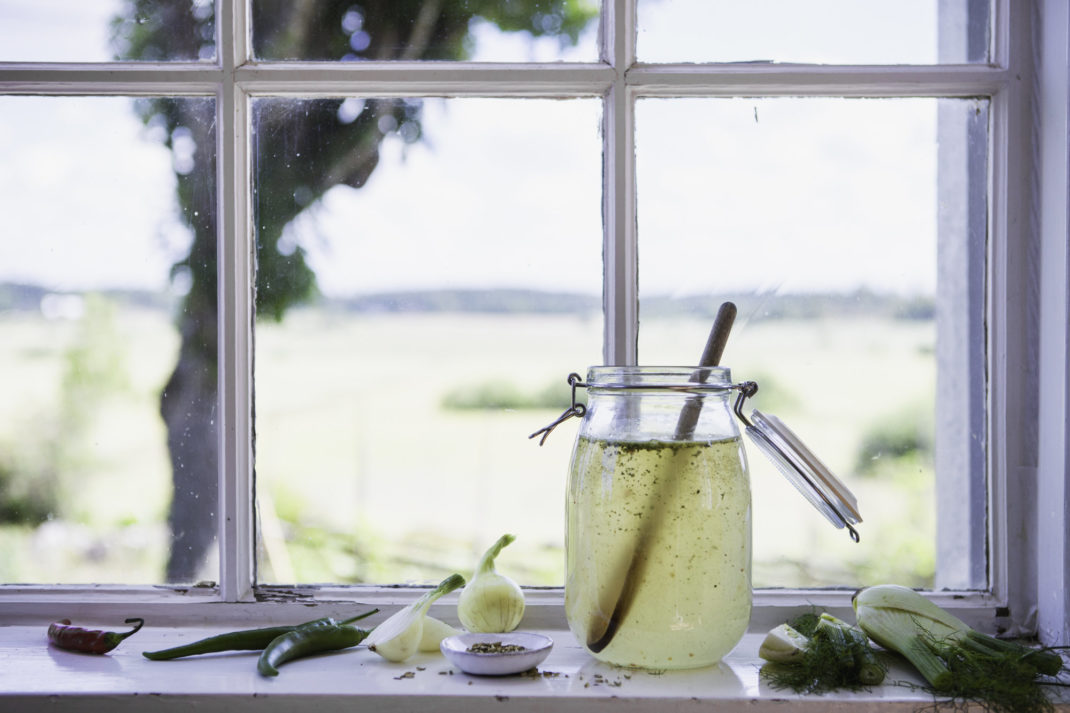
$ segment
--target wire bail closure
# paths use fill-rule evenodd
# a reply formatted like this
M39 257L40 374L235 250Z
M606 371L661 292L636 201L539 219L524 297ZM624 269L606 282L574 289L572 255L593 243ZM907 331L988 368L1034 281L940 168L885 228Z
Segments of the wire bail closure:
M733 412L745 426L747 435L804 497L837 528L846 528L852 540L859 543L860 537L853 525L861 522L854 496L801 441L790 429L774 416L763 414L754 408L749 419L743 412L744 402L758 393L758 384L753 381L746 381L718 388L739 391L733 406ZM529 438L540 436L539 445L543 445L550 434L557 426L573 417L583 418L587 411L586 406L576 400L577 388L588 388L578 373L570 373L567 380L571 388L571 405L555 421L531 434ZM687 392L693 391L687 386L617 384L611 387L599 385L599 387L623 390L655 388L667 388ZM709 390L699 386L695 391Z
M550 424L529 435L529 439L534 438L540 434L543 434L539 441L539 445L542 446L549 435L557 426L572 417L577 417L582 418L586 413L586 406L576 401L576 392L578 387L586 388L587 384L583 383L582 378L578 373L570 373L567 380L571 388L571 406L565 411L554 421Z

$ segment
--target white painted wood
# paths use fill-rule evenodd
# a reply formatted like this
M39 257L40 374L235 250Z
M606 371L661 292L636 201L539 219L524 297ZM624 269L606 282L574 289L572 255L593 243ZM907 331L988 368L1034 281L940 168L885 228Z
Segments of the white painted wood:
M936 510L936 554L935 589L985 589L988 583L987 528L988 499L986 478L987 412L986 394L988 381L985 312L985 271L988 241L988 135L991 122L987 103L977 102L977 112L971 117L957 104L937 103L937 217L936 380L934 451ZM965 57L977 55L971 48L991 43L988 25L970 17L971 6L954 0L942 0L938 5L940 26L955 28L938 36L940 57Z
M916 96L971 96L986 95L998 90L1007 80L1007 71L996 66L980 65L945 66L837 66L767 63L747 63L720 65L638 65L628 72L629 85L641 89L644 96L734 96L759 94L763 96L855 96L878 97Z
M137 615L160 626L180 627L198 625L238 628L295 623L322 616L347 617L374 607L389 613L417 598L427 587L260 587L253 602L223 602L216 588L102 587L87 592L83 587L54 587L18 588L6 593L0 590L0 625L46 624L59 618L98 621ZM850 590L758 590L754 595L750 632L764 632L814 606L847 620L853 619ZM925 596L981 631L994 634L1008 627L1005 617L997 616L998 600L984 592L930 592ZM525 588L526 606L522 629L566 629L562 590L555 588ZM432 605L431 615L454 621L457 594L450 594Z
M612 83L604 89L603 110L603 206L604 331L603 358L606 365L636 364L637 360L638 310L637 251L635 189L634 102L628 91L626 72L634 61L635 43L635 7L629 0L609 0L604 5L602 30L603 56L608 58L613 68Z
M1034 3L996 0L992 65L845 67L767 64L709 65L635 65L635 7L631 0L606 0L601 63L574 64L346 63L260 63L250 61L246 0L220 0L220 63L118 64L0 63L0 94L216 96L219 104L221 272L221 381L223 433L223 571L219 590L184 592L169 589L0 587L0 616L45 615L56 607L77 605L94 612L125 612L138 603L180 616L254 616L317 602L328 607L332 590L318 591L297 603L237 603L275 590L252 591L252 461L249 449L252 247L248 101L259 95L524 96L603 97L605 153L606 363L634 363L637 322L634 133L634 100L641 96L992 96L990 242L987 307L992 388L989 394L991 573L992 593L949 594L945 602L993 622L1002 606L1010 606L1012 629L1035 626L1038 581L1066 585L1067 517L1037 534L1037 498L1066 498L1067 432L1049 423L1037 442L1036 399L1043 395L1042 415L1066 418L1066 346L1066 270L1058 274L1060 239L1058 216L1065 222L1066 186L1044 187L1043 238L1040 245L1033 239L1030 86L1033 44L1028 21ZM784 591L757 595L758 611L778 614L805 601L847 607L847 593ZM1064 601L1040 612L1055 635L1068 625ZM412 590L348 590L348 597L409 598ZM1066 85L1068 68L1048 64L1044 82ZM1031 289L1041 266L1037 250L1043 251L1044 286L1040 305ZM1045 19L1062 7L1057 0L1039 0ZM1037 470L1037 462L1063 470Z
M1040 296L1039 393L1037 527L1038 578L1037 583L1038 634L1043 644L1070 646L1070 547L1067 534L1070 530L1070 402L1070 211L1066 197L1070 194L1070 88L1066 79L1070 74L1070 10L1064 0L1045 0L1040 6L1039 61L1039 137L1038 150L1040 165Z
M219 301L219 476L218 541L220 566L219 579L220 597L225 601L250 601L255 581L255 548L253 487L252 346L254 263L254 242L252 232L252 191L248 96L236 78L236 67L245 60L244 7L223 2L218 24L222 37L234 37L236 42L221 42L221 79L217 102L218 277Z
M464 675L439 654L419 654L403 664L388 663L363 647L288 662L274 679L256 674L256 653L233 653L159 662L143 659L140 652L175 646L226 630L192 624L178 629L149 624L107 656L84 656L48 647L42 627L5 627L0 638L0 710L96 711L151 710L172 711L288 711L313 708L317 711L463 711L598 711L611 710L665 712L707 710L783 711L786 705L801 711L909 713L932 704L932 696L907 684L921 683L916 674L900 662L893 662L886 684L866 691L819 696L801 696L769 687L759 679L757 650L763 634L751 633L717 666L691 670L656 672L632 671L602 664L589 657L567 631L555 628L539 630L554 639L554 648L535 676L481 677ZM1058 711L1070 710L1064 699Z
M1028 4L1014 4L1011 25L997 25L997 48L1006 47L1010 80L992 99L988 293L989 413L988 451L989 465L989 586L998 599L1009 607L1012 631L1035 631L1036 572L1035 541L1037 351L1036 297L1032 289L1037 272L1037 247L1032 199L1035 175L1033 152L1032 17Z

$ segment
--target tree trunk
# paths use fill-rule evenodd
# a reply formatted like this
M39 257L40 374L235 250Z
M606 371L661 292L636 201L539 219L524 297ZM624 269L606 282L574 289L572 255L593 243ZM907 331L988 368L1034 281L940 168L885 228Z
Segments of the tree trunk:
M168 444L173 476L173 492L168 522L171 532L171 549L166 571L166 582L191 582L195 580L217 535L218 484L217 373L215 360L205 355L202 341L188 335L197 333L197 324L207 320L215 324L215 313L194 316L183 316L182 328L183 338L178 363L161 396L161 413L168 430Z

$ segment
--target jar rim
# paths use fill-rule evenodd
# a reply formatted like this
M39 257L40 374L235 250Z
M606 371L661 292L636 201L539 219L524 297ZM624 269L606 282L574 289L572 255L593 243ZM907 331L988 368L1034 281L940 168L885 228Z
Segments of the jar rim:
M702 367L698 366L592 366L588 369L586 383L588 389L623 390L656 390L699 392L712 392L727 391L733 389L730 368L720 366Z

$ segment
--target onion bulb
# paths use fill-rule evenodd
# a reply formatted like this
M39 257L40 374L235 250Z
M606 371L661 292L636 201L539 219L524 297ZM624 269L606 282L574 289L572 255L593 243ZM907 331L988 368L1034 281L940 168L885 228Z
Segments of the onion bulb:
M460 595L458 605L458 616L463 626L471 632L484 633L500 633L512 631L518 627L524 614L525 604L523 592L514 580L496 572L494 561L503 548L515 540L515 535L506 534L487 550L479 562L473 576Z
M464 585L466 580L459 574L454 574L444 580L434 589L427 592L417 600L398 611L375 628L365 640L367 647L389 661L398 662L405 661L418 651L423 635L423 627L426 613L431 604L440 597Z
M461 633L461 631L447 623L428 615L424 617L423 623L421 640L418 646L418 651L423 652L432 652L436 653L440 651L440 645L442 640L448 637Z

